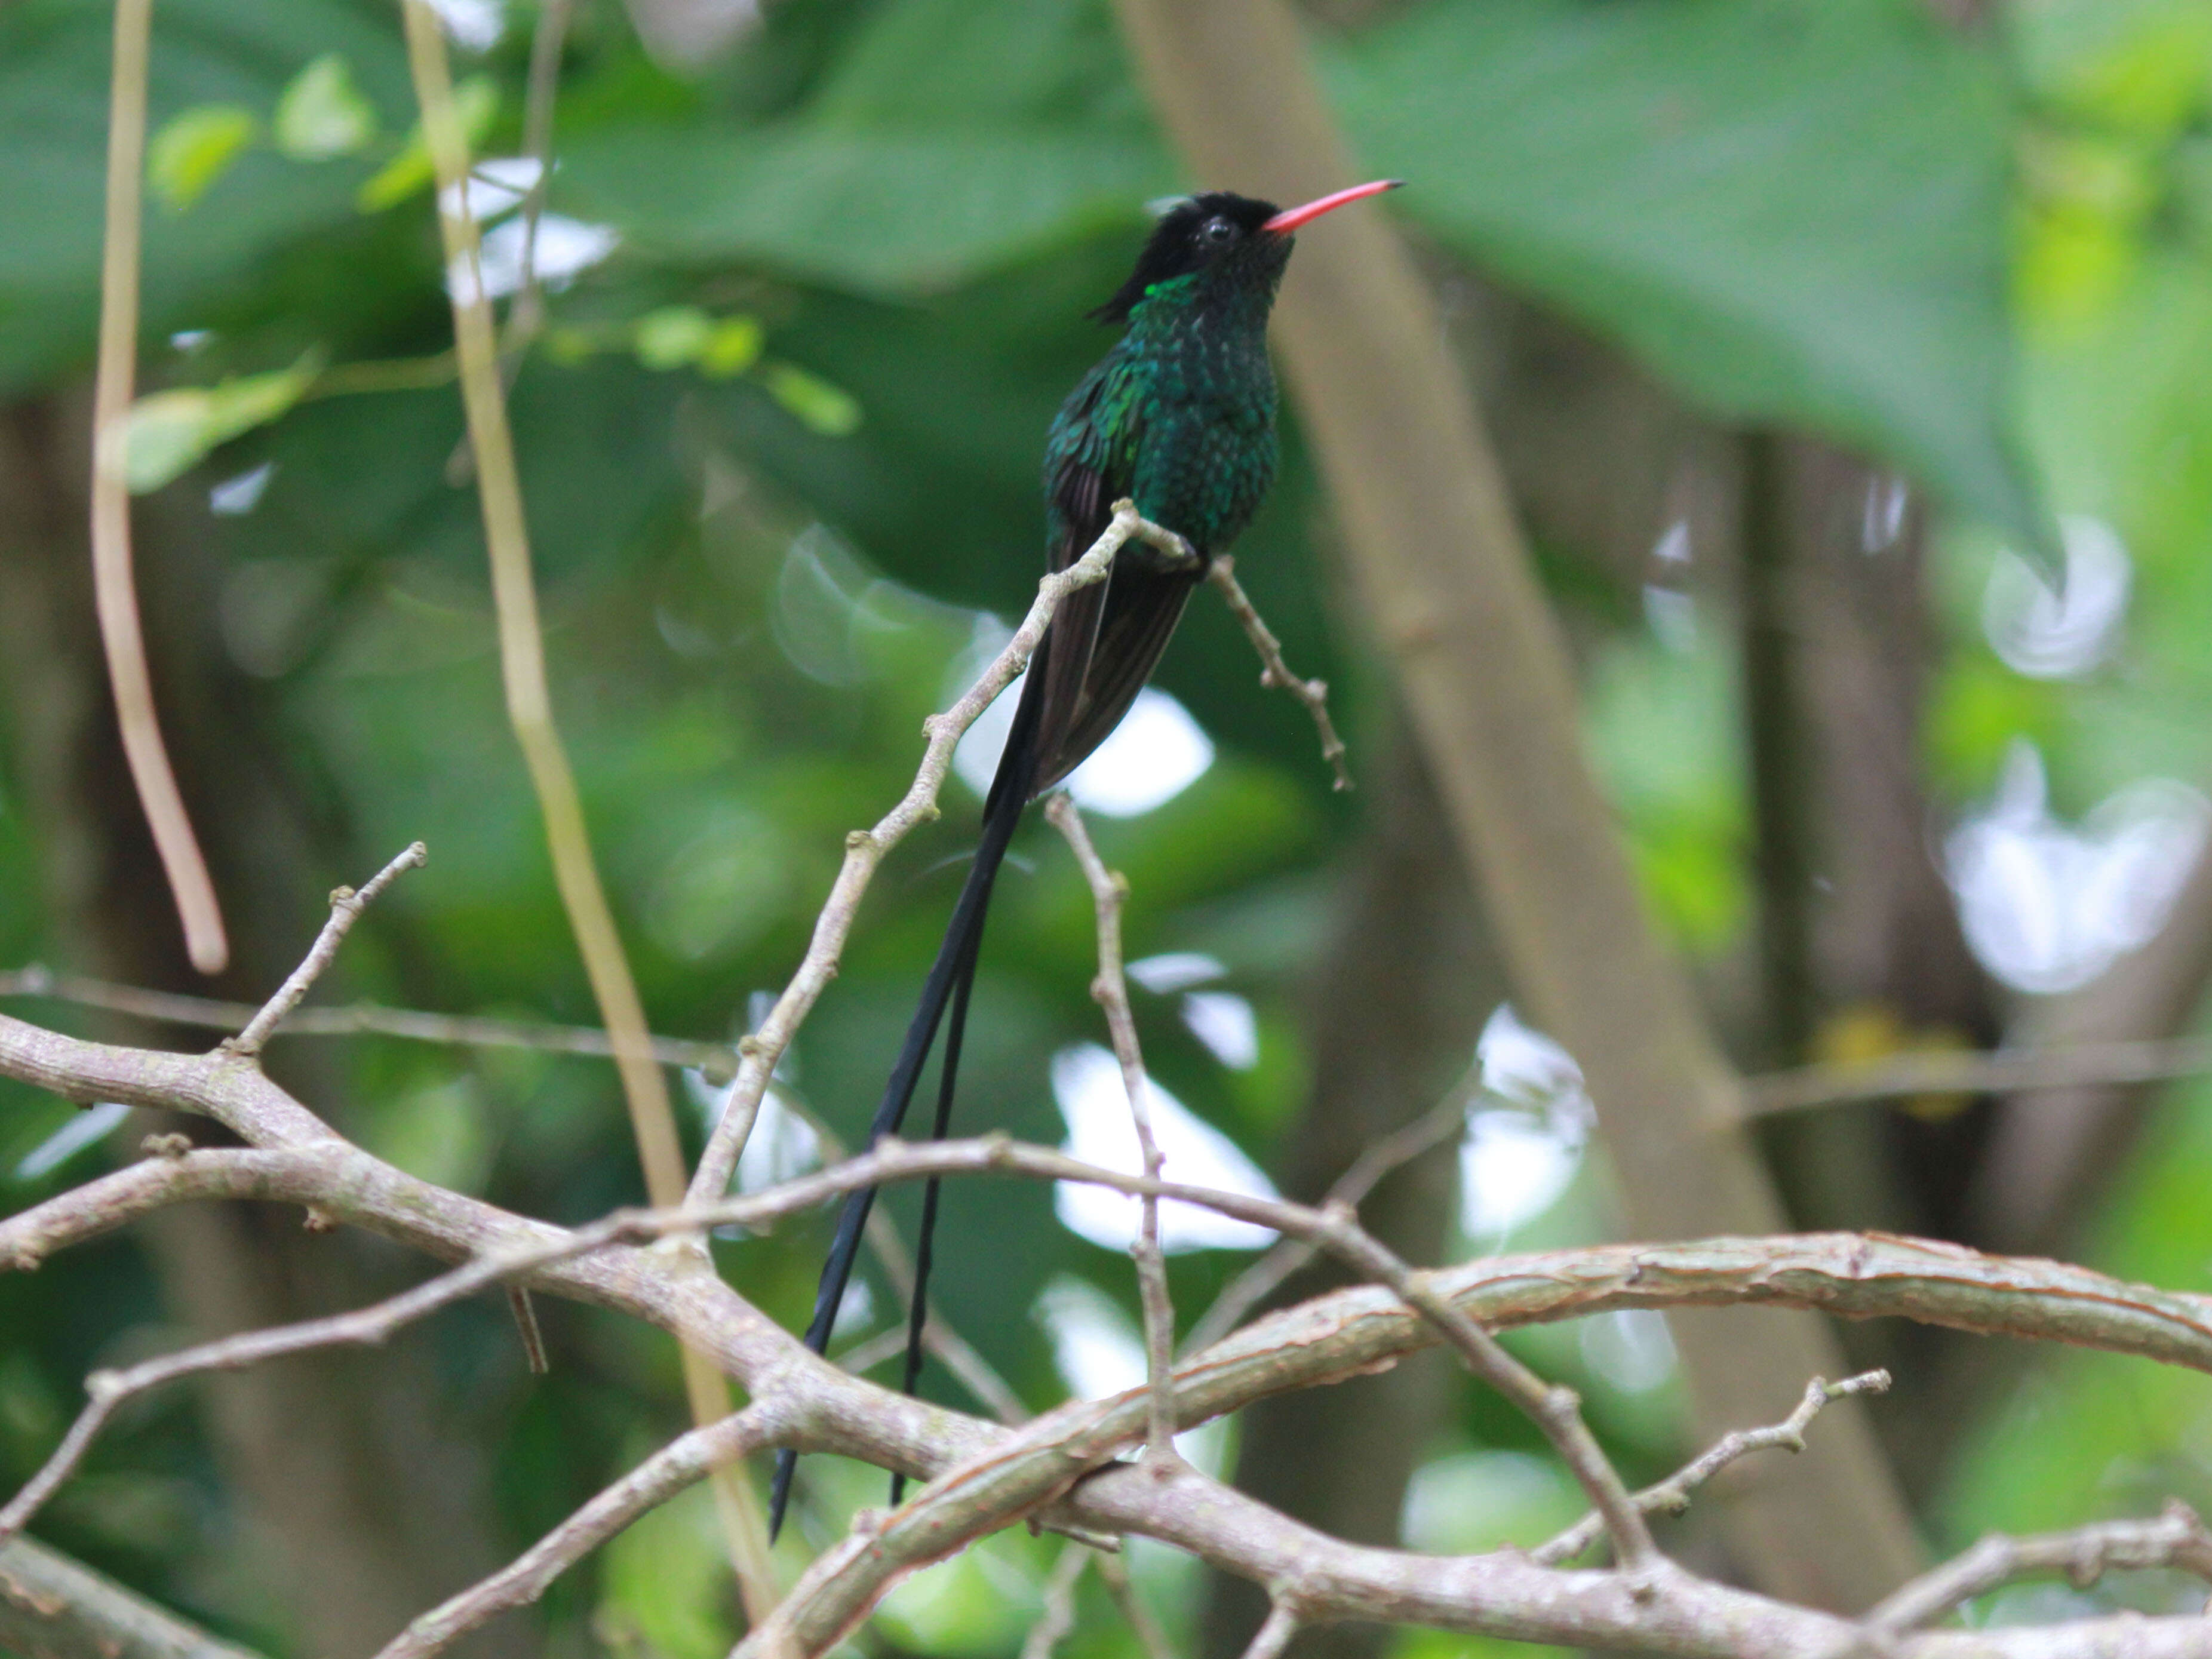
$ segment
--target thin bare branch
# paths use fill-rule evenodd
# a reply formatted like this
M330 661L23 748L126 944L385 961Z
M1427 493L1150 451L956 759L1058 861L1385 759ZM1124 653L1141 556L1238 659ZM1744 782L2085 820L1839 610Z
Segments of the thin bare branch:
M418 840L396 857L359 891L342 885L331 894L331 915L307 954L276 992L237 1036L228 1040L224 1045L233 1054L256 1057L270 1035L285 1020L329 965L356 918L404 871L421 867L427 860L426 845Z
M1319 737L1322 758L1332 768L1336 791L1349 792L1354 786L1346 762L1346 747L1334 727L1328 706L1328 683L1319 678L1302 678L1291 672L1283 656L1280 644L1234 575L1234 560L1226 555L1217 557L1208 571L1208 579L1219 590L1262 660L1261 686L1287 691L1308 710Z
M1125 1620L1128 1623L1146 1659L1176 1659L1176 1650L1134 1584L1124 1559L1116 1555L1101 1554L1095 1558L1096 1572Z
M2063 1575L2075 1589L2087 1589L2108 1571L2176 1567L2212 1583L2212 1536L2190 1507L2175 1498L2156 1519L2127 1519L2093 1523L2069 1531L2027 1537L1987 1536L1964 1553L1901 1588L1866 1615L1866 1625L1880 1636L1892 1638L1940 1619L1962 1603L2027 1575Z
M127 465L128 421L133 398L138 331L142 178L144 164L147 87L152 0L117 0L114 20L98 357L94 394L91 533L95 605L125 758L177 908L191 964L203 974L216 974L228 963L228 945L216 896L168 759L155 707L133 571Z
M535 1601L562 1573L646 1513L720 1468L734 1467L751 1453L772 1443L777 1426L773 1411L759 1401L715 1423L692 1429L578 1510L508 1566L418 1618L380 1650L376 1659L426 1659L501 1613Z
M902 799L871 830L849 832L842 866L820 912L801 965L757 1030L738 1044L739 1070L723 1114L694 1174L690 1196L694 1203L710 1201L725 1194L775 1067L838 966L865 891L882 860L915 827L938 816L937 800L959 738L1024 667L1067 592L1104 580L1120 548L1133 538L1179 558L1193 556L1182 538L1139 516L1132 501L1117 501L1108 526L1079 560L1040 580L1037 597L1012 638L981 677L946 712L925 720L926 749L914 781Z
M1379 1181L1406 1164L1465 1132L1467 1086L1462 1084L1430 1113L1365 1148L1327 1192L1322 1203L1354 1211ZM1185 1355L1197 1352L1235 1330L1253 1309L1316 1258L1319 1247L1308 1239L1283 1237L1231 1281L1193 1328L1182 1346Z
M1098 969L1091 989L1105 1016L1122 1078L1146 1177L1160 1180L1164 1161L1153 1130L1146 1078L1123 969L1121 914L1129 890L1125 878L1104 866L1069 794L1054 793L1046 806L1046 817L1068 842L1092 896L1096 915ZM1141 1200L1139 1229L1131 1248L1139 1285L1151 1405L1148 1455L1174 1457L1175 1413L1172 1376L1175 1318L1160 1237L1158 1199L1147 1194Z
M1678 1515L1688 1510L1694 1492L1728 1465L1753 1452L1777 1447L1802 1452L1805 1431L1814 1417L1832 1400L1858 1394L1887 1392L1892 1379L1887 1370L1875 1370L1832 1385L1817 1377L1810 1381L1796 1408L1784 1421L1761 1429L1732 1431L1672 1476L1635 1494L1635 1502L1643 1511ZM1531 1559L1549 1566L1574 1559L1596 1542L1603 1533L1601 1519L1593 1512L1528 1553Z
M426 1012L365 1003L296 1009L269 1037L378 1036L468 1048L520 1048L602 1058L612 1057L613 1044L601 1028ZM252 1005L143 989L52 970L36 963L0 973L0 997L40 999L104 1009L163 1023L234 1032L243 1030L258 1011ZM734 1073L736 1054L729 1045L655 1036L649 1039L653 1059L664 1065L701 1069L711 1081L726 1083Z
M1064 1544L1044 1586L1040 1612L1020 1650L1019 1659L1049 1659L1058 1644L1073 1628L1076 1617L1075 1595L1083 1572L1097 1553L1086 1546L1072 1540Z
M2172 1040L2079 1043L1985 1052L1966 1050L1898 1054L1869 1063L1816 1065L1748 1079L1743 1085L1743 1111L1759 1115L1816 1109L1841 1103L1931 1096L2021 1093L2168 1081L2212 1072L2212 1039L2190 1037Z
M1299 1620L1291 1607L1279 1598L1272 1603L1268 1615L1243 1651L1243 1659L1278 1659L1299 1628Z

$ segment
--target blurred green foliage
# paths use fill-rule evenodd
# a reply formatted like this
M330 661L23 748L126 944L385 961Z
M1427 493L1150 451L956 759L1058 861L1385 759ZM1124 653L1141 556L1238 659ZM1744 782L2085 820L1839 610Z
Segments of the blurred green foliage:
M787 0L725 63L682 79L653 64L611 0L580 6L564 67L550 211L619 236L550 294L512 392L560 714L595 841L658 1029L731 1039L801 951L848 829L872 820L904 786L921 725L1038 568L1040 434L1063 392L1101 348L1082 315L1120 280L1150 198L1185 184L1144 107L1103 0ZM1907 0L1425 0L1318 43L1357 147L1415 186L1392 199L1439 261L1468 263L1616 344L1695 410L1840 439L1898 469L1950 508L1923 761L1952 811L1990 789L2024 737L2075 817L2128 781L2212 772L2212 6L2200 0L2023 0L1963 42ZM460 434L429 179L392 8L378 0L166 0L157 9L141 420L162 531L220 569L221 648L260 683L271 769L313 830L320 886L359 878L409 840L432 860L362 925L324 995L587 1021L590 1002L503 714L475 506L453 463ZM1212 605L1197 605L1159 681L1218 745L1214 765L1156 811L1095 826L1107 858L1129 874L1131 953L1204 951L1251 1001L1259 1062L1222 1064L1169 994L1137 994L1147 1054L1164 1087L1265 1161L1295 1115L1310 1071L1306 973L1332 915L1330 872L1358 827L1328 786L1303 715L1255 688L1241 639ZM1749 925L1735 663L1723 604L1698 588L1687 633L1651 629L1587 549L1569 549L1594 745L1635 847L1656 915L1708 966L1739 952ZM64 393L88 373L97 294L108 14L95 0L21 0L0 14L0 386L13 398ZM556 1219L581 1219L639 1195L623 1119L601 1066L516 1054L349 1042L314 1104L416 1173ZM522 1544L681 1424L673 1356L658 1339L578 1310L546 1310L556 1375L533 1385L491 1316L431 1335L457 1385L425 1407L443 1429L488 1449L498 1543ZM2052 1523L2206 1484L2194 1380L2094 1358L2069 1358L1987 1424L1945 1501L1942 1525ZM241 1523L182 1398L120 1425L43 1528L69 1547L277 1653L298 1650L267 1589L234 1561ZM1048 1057L1095 1034L1089 902L1058 842L1032 825L1005 884L976 994L961 1125L1057 1141ZM844 1135L858 1133L959 876L973 799L953 790L879 882L787 1080ZM89 1367L168 1340L155 1282L128 1238L70 1253L38 1274L0 1278L0 1482L21 1479L50 1444ZM951 1318L1035 1405L1066 1390L1032 1311L1057 1273L1134 1304L1126 1264L1054 1221L1050 1194L1016 1185L956 1191L941 1252ZM698 1492L632 1529L549 1601L559 1648L695 1658L726 1643L732 1615L708 1502ZM2124 538L2136 599L2118 655L2067 683L2008 668L1986 642L1988 572L2001 539L2033 556L2048 543L2045 500ZM1356 755L1385 723L1376 672L1319 555L1320 492L1295 439L1243 574L1292 660L1336 684ZM1534 1539L1564 1517L1533 1431L1473 1397L1422 1479L1436 1547ZM1026 1536L996 1540L902 1589L882 1639L911 1652L1009 1654L1054 1551ZM2179 1096L2092 1258L2182 1288L2203 1279L2209 1143ZM1531 1356L1581 1389L1622 1455L1653 1473L1679 1449L1671 1386L1623 1388L1572 1327L1527 1334ZM68 960L21 769L0 772L0 961ZM463 93L483 152L519 149L532 12L518 7ZM818 1227L721 1249L724 1270L769 1312L795 1320L811 1295ZM0 1204L14 1207L82 1176L105 1152L16 1179L13 1172L69 1115L60 1104L0 1092ZM791 1551L880 1497L878 1476L817 1459ZM1601 1235L1607 1207L1593 1177L1514 1237L1539 1244ZM1173 1264L1179 1305L1199 1306L1241 1264L1202 1252ZM1095 1583L1069 1652L1129 1651ZM1135 1557L1146 1592L1188 1619L1190 1573ZM1408 1638L1424 1659L1500 1645Z

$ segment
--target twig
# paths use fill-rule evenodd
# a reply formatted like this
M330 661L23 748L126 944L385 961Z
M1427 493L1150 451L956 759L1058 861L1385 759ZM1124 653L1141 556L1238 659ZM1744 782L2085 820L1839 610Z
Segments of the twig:
M552 139L562 58L574 0L543 0L532 40L524 124L524 155L536 167L520 210L524 233L520 289L509 311L507 335L502 348L510 374L544 323L544 288L538 264L538 238L553 166Z
M1160 1180L1164 1161L1152 1128L1149 1090L1123 970L1121 914L1128 892L1127 879L1104 865L1070 795L1060 791L1048 800L1045 816L1068 842L1091 893L1095 908L1098 967L1091 991L1104 1013L1122 1077L1146 1177ZM1147 1455L1174 1458L1175 1409L1173 1394L1174 1317L1159 1231L1158 1199L1149 1194L1141 1200L1140 1225L1132 1248L1140 1291L1151 1405Z
M379 1653L375 1659L425 1659L501 1613L535 1601L561 1573L643 1515L716 1470L735 1467L745 1456L770 1443L779 1426L770 1409L757 1402L710 1425L694 1428L585 1504L507 1567L415 1620Z
M1072 1540L1063 1545L1044 1587L1040 1612L1020 1650L1019 1659L1049 1659L1057 1645L1073 1628L1076 1615L1075 1595L1083 1571L1097 1555L1086 1546Z
M539 803L558 890L613 1048L648 1194L662 1207L681 1203L686 1188L684 1163L663 1074L653 1060L644 1012L593 858L580 794L553 717L524 509L500 368L493 316L483 280L477 231L467 208L467 143L456 113L442 30L425 0L404 0L405 33L425 137L436 171L461 387L489 560L507 710ZM777 1598L764 1526L749 1483L718 1475L715 1492L749 1616L761 1617ZM682 1365L695 1421L703 1425L726 1416L732 1404L726 1378L687 1346Z
M1462 1085L1429 1114L1365 1148L1330 1188L1322 1202L1355 1210L1376 1183L1396 1169L1463 1133L1466 1124L1465 1086ZM1232 1332L1257 1305L1315 1258L1320 1247L1307 1239L1285 1237L1273 1244L1228 1285L1189 1332L1182 1351L1187 1355L1202 1350Z
M2212 1072L2212 1039L2190 1037L2173 1040L2083 1043L1984 1052L1967 1050L1899 1054L1869 1063L1814 1065L1745 1079L1741 1108L1747 1115L1763 1115L1850 1103L1925 1096L2016 1093L2167 1081Z
M1635 1494L1634 1500L1641 1510L1679 1515L1687 1510L1694 1492L1726 1466L1753 1452L1777 1447L1801 1452L1804 1447L1804 1432L1813 1419L1832 1400L1854 1395L1887 1393L1892 1381L1887 1370L1875 1370L1834 1384L1812 1378L1797 1407L1783 1422L1761 1429L1732 1431L1672 1476ZM1528 1553L1531 1559L1549 1566L1576 1559L1599 1540L1602 1528L1601 1518L1593 1512Z
M332 960L356 918L404 871L422 867L427 860L426 845L418 840L394 859L358 891L343 885L331 893L331 915L304 959L240 1033L222 1045L230 1053L248 1058L257 1056L270 1035L297 1006Z
M49 1659L258 1659L247 1650L216 1638L104 1576L33 1540L19 1539L0 1548L0 1651Z
M1868 1613L1864 1623L1876 1636L1892 1638L1937 1620L1960 1604L2023 1576L2062 1573L2075 1589L2087 1589L2109 1571L2176 1567L2212 1582L2212 1538L2191 1508L2172 1498L2157 1519L2129 1519L2092 1523L2073 1530L2027 1537L1987 1536L1965 1553L1904 1586Z
M1278 1659L1299 1628L1299 1620L1286 1601L1278 1599L1272 1601L1268 1615L1243 1651L1243 1659Z
M699 1162L689 1194L694 1204L714 1200L725 1194L775 1068L835 972L864 893L882 860L916 825L938 816L937 800L959 738L1026 665L1057 608L1069 591L1104 580L1121 546L1133 538L1181 557L1190 556L1181 538L1139 516L1132 501L1115 502L1111 520L1091 547L1071 566L1041 579L1036 599L1011 639L979 679L945 712L924 720L927 745L914 781L900 801L871 830L849 832L842 866L821 910L802 963L757 1030L738 1044L740 1066L724 1114Z
M190 961L202 974L217 974L228 963L228 946L217 898L168 759L155 712L133 573L126 453L128 419L133 397L138 330L141 197L152 0L117 0L114 20L100 323L94 418L94 459L91 485L91 531L95 605L125 757L179 915Z
M1146 1659L1176 1659L1175 1648L1133 1583L1125 1560L1115 1555L1099 1554L1095 1557L1096 1572L1126 1621L1129 1624Z
M1264 688L1285 690L1306 708L1316 728L1323 759L1333 769L1336 791L1348 792L1354 787L1346 763L1346 747L1334 728L1327 704L1328 684L1320 678L1303 679L1291 672L1282 654L1280 644L1235 577L1233 558L1218 556L1208 572L1208 580L1221 591L1232 613L1259 653L1264 666L1260 682Z
M270 1037L378 1036L459 1047L519 1048L602 1058L611 1057L614 1045L601 1028L467 1016L452 1016L361 1002L338 1006L307 1007L294 1012ZM96 1007L164 1023L232 1031L241 1030L258 1011L252 1005L128 987L33 965L0 973L0 997L33 998ZM736 1055L730 1045L655 1036L650 1039L653 1057L660 1064L702 1070L710 1081L726 1082L734 1071Z

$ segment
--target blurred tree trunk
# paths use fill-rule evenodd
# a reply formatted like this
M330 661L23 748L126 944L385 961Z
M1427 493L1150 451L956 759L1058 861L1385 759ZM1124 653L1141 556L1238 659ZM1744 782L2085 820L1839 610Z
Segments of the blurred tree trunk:
M1316 1201L1369 1145L1428 1112L1467 1071L1483 1021L1504 995L1503 978L1419 748L1395 718L1385 752L1362 769L1370 817L1343 884L1340 916L1311 994L1316 1047L1313 1085L1275 1175L1290 1196ZM1382 1374L1265 1401L1243 1414L1236 1485L1256 1497L1335 1535L1362 1543L1395 1544L1407 1482L1448 1418L1455 1393L1455 1370L1441 1352L1430 1352ZM1447 1143L1387 1177L1361 1207L1362 1222L1404 1258L1425 1263L1443 1259L1456 1188L1455 1150ZM1224 1656L1240 1653L1267 1612L1265 1593L1248 1581L1213 1575L1204 1651ZM1382 1651L1390 1632L1382 1626L1342 1624L1303 1632L1291 1650L1306 1659L1369 1659ZM1275 1302L1297 1301L1346 1281L1340 1271L1318 1265L1285 1284Z
M255 687L228 665L217 623L218 564L190 521L140 503L138 576L164 732L230 921L234 966L216 981L199 978L185 962L176 916L121 756L93 618L86 538L88 401L56 398L10 408L0 420L0 659L14 725L15 765L37 820L55 954L70 967L140 985L259 1000L294 966L325 918L329 879ZM403 1341L365 1355L333 1352L204 1379L210 1435L276 1602L290 1615L303 1650L337 1659L372 1651L416 1613L498 1563L483 1519L481 1471L473 1455L434 1426L438 1391L421 1342ZM356 1235L306 1236L293 1212L265 1206L187 1205L147 1221L150 1260L179 1325L202 1339L294 1321L365 1302L393 1288L400 1259L389 1248ZM292 1086L327 1111L333 1079L296 1047L276 1056ZM207 1036L117 1023L117 1039L203 1047ZM477 1653L522 1652L526 1632L510 1623L473 1647ZM208 1143L221 1133L195 1119L168 1124Z
M1276 325L1306 431L1327 479L1376 635L1390 657L1463 855L1480 885L1519 1005L1575 1054L1588 1079L1633 1231L1647 1237L1776 1230L1782 1218L1735 1107L1737 1090L1679 966L1655 935L1582 743L1577 695L1559 626L1538 586L1480 417L1438 343L1442 319L1386 217L1349 213L1300 253L1279 304ZM1157 109L1203 175L1293 200L1356 177L1291 14L1279 0L1218 0L1205 8L1124 0L1119 9ZM1863 1607L1918 1567L1918 1547L1898 1489L1862 1413L1833 1412L1786 1478L1747 1489L1724 1516L1732 1553L1765 1589L1825 1606ZM1704 1432L1766 1419L1842 1358L1819 1320L1690 1315L1671 1321Z

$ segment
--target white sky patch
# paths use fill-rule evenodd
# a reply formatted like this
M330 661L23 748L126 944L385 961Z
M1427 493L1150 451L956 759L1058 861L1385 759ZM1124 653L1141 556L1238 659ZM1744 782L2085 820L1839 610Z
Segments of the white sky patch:
M21 1160L15 1171L16 1179L22 1181L36 1180L57 1170L78 1153L95 1144L122 1122L131 1109L125 1104L102 1102L80 1111Z
M428 0L453 43L465 50L477 52L485 52L498 42L505 28L504 6L498 0Z
M465 196L459 187L447 186L440 193L441 211L453 216L465 204L467 216L483 225L520 206L537 181L542 169L534 157L488 157L475 163L466 181Z
M2019 990L2042 994L2066 991L2091 981L2120 956L2146 943L2162 924L2212 826L2212 802L2179 781L2154 778L2129 786L2103 801L2075 828L2050 814L2043 762L2034 746L2021 738L2012 747L1991 804L1959 825L1947 842L1948 872L1959 900L1963 931L1978 959L1993 974Z
M1641 1395L1662 1387L1675 1375L1677 1355L1663 1316L1649 1310L1617 1310L1581 1321L1578 1340L1583 1359L1590 1370L1625 1394Z
M1185 1025L1226 1068L1248 1071L1258 1063L1259 1034L1255 1012L1248 998L1226 991L1196 992L1183 998L1181 1012Z
M1125 970L1128 977L1150 992L1164 995L1204 984L1224 976L1228 969L1220 959L1208 953L1192 951L1161 953L1127 963Z
M1559 1043L1521 1023L1510 1004L1501 1004L1486 1024L1477 1049L1482 1091L1508 1103L1486 1109L1479 1104L1470 1109L1467 1133L1461 1144L1461 1231L1467 1238L1495 1250L1512 1231L1550 1206L1572 1182L1595 1116L1578 1064Z
M210 510L217 515L240 516L249 514L258 507L276 470L275 462L266 461L255 467L212 486L209 494Z
M535 261L540 281L547 289L556 292L568 286L578 275L605 260L620 245L620 234L611 226L583 222L558 214L545 214L538 221ZM517 293L522 286L522 258L527 227L521 219L510 219L487 231L481 240L478 259L484 294L494 300ZM471 283L465 254L448 267L448 291L463 302L471 297Z
M2056 596L2022 557L2008 550L2001 551L1991 568L1984 598L1983 623L1987 641L2002 660L2019 673L2036 678L2059 679L2082 677L2106 659L2118 642L2131 592L2132 562L2118 532L2100 519L2068 514L2059 520L2065 555L2064 593Z
M1146 1383L1147 1366L1140 1327L1109 1295L1088 1281L1071 1273L1060 1273L1048 1281L1030 1312L1051 1343L1055 1368L1073 1399L1104 1399ZM1225 1466L1225 1420L1217 1420L1175 1437L1176 1449L1188 1461L1209 1474L1218 1476Z
M1863 507L1862 549L1869 555L1876 554L1896 544L1903 531L1905 513L1910 501L1909 486L1903 477L1878 476L1869 479Z
M1118 1063L1106 1048L1088 1042L1062 1048L1050 1064L1053 1091L1068 1131L1062 1150L1077 1159L1121 1172L1141 1174L1142 1160ZM1226 1135L1199 1118L1156 1083L1148 1083L1148 1100L1165 1178L1269 1200L1279 1195L1262 1171ZM1141 1209L1135 1197L1081 1183L1060 1182L1055 1184L1054 1209L1062 1224L1101 1248L1126 1253L1135 1238ZM1259 1249L1275 1240L1274 1231L1188 1205L1167 1201L1158 1212L1162 1245L1170 1254L1205 1249Z
M1066 786L1080 808L1109 817L1130 817L1155 810L1183 792L1209 769L1216 756L1212 742L1178 699L1156 687L1145 688L1118 726L1070 777ZM954 770L978 797L987 793L1008 737L1024 678L1018 678L963 735L954 756ZM976 664L976 673L990 659L988 653Z

